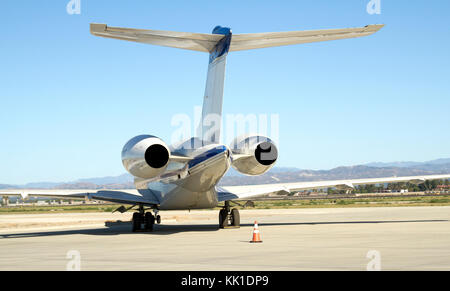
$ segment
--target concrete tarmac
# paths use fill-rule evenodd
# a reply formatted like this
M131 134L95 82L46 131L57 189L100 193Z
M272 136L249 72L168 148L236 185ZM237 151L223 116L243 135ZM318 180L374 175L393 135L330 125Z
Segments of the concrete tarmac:
M103 220L129 218L132 214L78 214L4 215L0 216L0 270L66 270L67 265L73 266L73 254L79 254L81 270L315 270L366 270L367 266L384 270L450 270L450 207L395 207L375 208L339 208L251 210L241 210L241 229L217 229L218 211L161 212L163 223L155 227L155 231L150 233L130 233L131 224L126 223L110 227L102 226ZM250 244L254 220L258 220L263 244ZM50 221L67 221L59 225L32 223L36 219L41 222ZM20 225L20 221L29 221L29 226ZM6 227L1 226L5 221L11 224ZM78 215L85 220L76 219ZM89 220L89 224L82 223Z

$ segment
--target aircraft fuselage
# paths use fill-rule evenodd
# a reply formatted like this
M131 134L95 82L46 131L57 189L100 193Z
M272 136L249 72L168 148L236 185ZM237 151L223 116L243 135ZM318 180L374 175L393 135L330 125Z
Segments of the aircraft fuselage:
M185 143L171 151L174 153L181 154L192 159L184 166L176 162L171 162L168 167L168 172L175 172L179 170L180 175L158 181L143 181L137 180L136 184L142 195L153 195L160 203L158 208L162 210L196 209L213 208L218 205L217 193L215 187L228 170L232 162L231 158L230 150L227 146L219 144L212 144L190 149Z

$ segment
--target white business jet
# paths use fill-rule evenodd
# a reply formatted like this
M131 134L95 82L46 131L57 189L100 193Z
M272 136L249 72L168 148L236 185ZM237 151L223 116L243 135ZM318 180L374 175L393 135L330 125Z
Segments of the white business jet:
M133 231L152 230L155 223L160 223L159 210L184 210L213 208L224 202L219 214L219 228L240 227L239 209L229 206L235 200L245 200L274 193L334 187L340 189L353 189L355 185L400 182L422 183L426 180L450 178L450 175L441 175L312 182L287 183L260 185L218 187L217 184L231 166L241 173L247 175L260 175L270 170L274 165L278 157L278 151L273 141L267 137L255 135L238 136L229 146L220 143L220 134L226 59L229 52L262 48L360 37L370 35L381 29L384 25L370 25L358 28L245 34L233 35L230 29L218 26L209 34L151 30L110 27L104 24L91 24L91 33L97 36L197 51L209 53L209 65L201 121L196 137L170 146L156 136L148 135L136 136L126 143L122 151L122 161L126 170L134 176L136 189L120 190L2 190L0 194L4 196L20 195L24 198L28 197L83 198L108 201L122 204L131 205L128 209L123 206L117 209L122 212L135 208L139 209L133 215Z

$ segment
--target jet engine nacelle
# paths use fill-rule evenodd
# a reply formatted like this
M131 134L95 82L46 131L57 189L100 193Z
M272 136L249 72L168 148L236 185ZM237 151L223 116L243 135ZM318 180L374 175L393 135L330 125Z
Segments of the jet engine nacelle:
M233 142L230 147L232 150L233 157L232 166L242 174L255 176L263 174L270 170L274 165L278 157L278 151L273 141L266 137L254 135L252 136L245 136L236 138Z
M131 174L136 177L147 179L155 177L163 173L167 167L170 157L170 151L167 145L160 139L154 136L148 135L141 135L131 139L131 140L127 142L122 151L122 162L126 170Z

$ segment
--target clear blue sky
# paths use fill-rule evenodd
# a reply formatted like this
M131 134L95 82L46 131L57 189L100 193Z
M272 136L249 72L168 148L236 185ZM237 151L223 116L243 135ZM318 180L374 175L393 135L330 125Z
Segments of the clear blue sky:
M122 147L128 138L147 132L169 141L174 128L170 123L173 115L179 113L193 114L193 106L202 104L208 58L207 54L99 38L89 35L89 22L98 22L115 26L209 33L215 25L230 26L234 33L264 32L353 27L383 22L387 26L372 37L232 53L228 58L224 113L280 114L280 153L279 166L319 169L377 161L415 160L421 161L450 156L450 32L450 1L418 1L382 0L382 15L369 15L366 11L367 0L325 1L127 1L81 0L81 15L66 14L66 0L43 0L39 1L5 0L0 2L2 35L0 39L0 183L22 183L36 181L66 181L87 177L123 174L120 156Z

